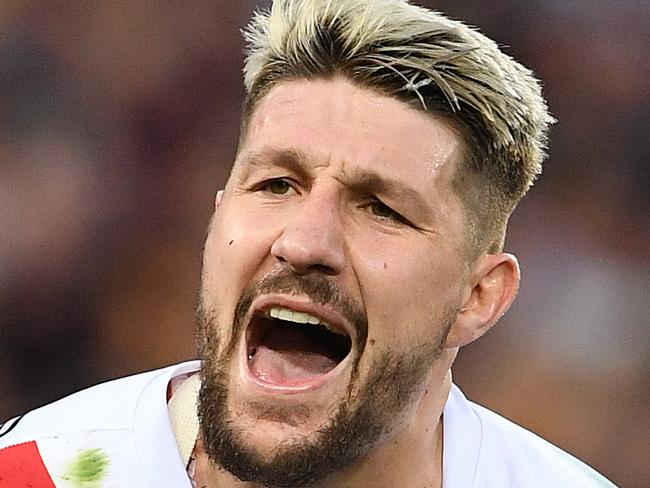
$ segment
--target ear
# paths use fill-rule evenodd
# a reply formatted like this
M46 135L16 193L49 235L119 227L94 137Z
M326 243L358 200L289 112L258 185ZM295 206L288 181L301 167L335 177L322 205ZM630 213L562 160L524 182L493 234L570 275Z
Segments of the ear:
M224 190L219 190L216 195L215 202L215 211L218 209L221 204L223 198Z
M498 254L488 254L479 259L473 270L470 280L471 287L466 294L464 301L455 321L451 327L445 343L445 347L456 348L463 346L473 341L485 333L507 311L514 300L519 287L520 273L518 262L515 256L505 253Z

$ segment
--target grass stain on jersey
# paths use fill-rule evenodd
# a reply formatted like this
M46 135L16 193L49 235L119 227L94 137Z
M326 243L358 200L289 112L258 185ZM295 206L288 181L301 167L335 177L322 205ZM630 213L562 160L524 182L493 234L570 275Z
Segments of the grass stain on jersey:
M102 449L88 449L82 451L72 460L63 474L62 478L70 483L70 485L76 488L101 488L101 480L107 475L107 467L109 463L108 457Z

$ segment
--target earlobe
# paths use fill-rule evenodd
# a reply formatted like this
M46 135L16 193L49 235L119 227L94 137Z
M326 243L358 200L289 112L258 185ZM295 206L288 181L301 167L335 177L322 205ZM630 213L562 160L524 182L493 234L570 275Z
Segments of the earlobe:
M470 283L472 287L469 291L458 313L456 320L451 326L444 347L455 348L463 346L475 340L489 330L508 309L513 302L518 290L520 278L519 266L515 256L505 253L491 255L489 254L481 258L475 267Z

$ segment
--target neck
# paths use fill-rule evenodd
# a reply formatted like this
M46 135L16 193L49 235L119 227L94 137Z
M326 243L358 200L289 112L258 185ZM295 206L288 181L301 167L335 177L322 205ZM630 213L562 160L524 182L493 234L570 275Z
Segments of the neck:
M451 387L451 370L438 371L434 368L418 400L407 414L403 423L384 438L375 450L368 456L353 466L333 474L311 488L391 488L397 486L414 486L426 488L440 488L442 484L443 437L442 413ZM200 442L197 447L196 486L208 488L263 488L257 484L239 481L209 462L207 456L200 448Z

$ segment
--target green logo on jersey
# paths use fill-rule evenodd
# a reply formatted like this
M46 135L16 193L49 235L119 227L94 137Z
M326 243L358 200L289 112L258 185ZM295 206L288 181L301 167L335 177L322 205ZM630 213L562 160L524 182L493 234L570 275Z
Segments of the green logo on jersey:
M80 452L71 462L62 476L62 479L68 481L76 488L101 488L100 482L106 474L109 461L107 456L102 449L89 449Z

